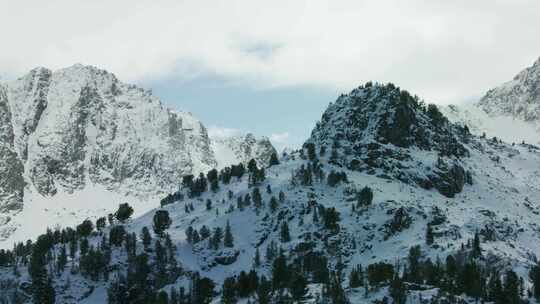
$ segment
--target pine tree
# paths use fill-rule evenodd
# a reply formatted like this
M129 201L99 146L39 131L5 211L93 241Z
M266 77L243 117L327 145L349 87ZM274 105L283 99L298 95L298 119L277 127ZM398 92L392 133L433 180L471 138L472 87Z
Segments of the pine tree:
M257 209L261 208L262 204L262 197L259 188L254 188L252 192L252 199L254 203L254 205Z
M57 266L58 274L59 274L64 271L65 267L67 263L67 253L65 245L61 247L60 248L60 252L57 259Z
M98 231L102 231L106 226L106 221L107 221L105 217L101 217L96 220L96 228Z
M156 285L159 287L165 285L167 277L167 255L165 249L162 244L160 240L156 240L155 245L155 260L156 276L155 281L156 279Z
M248 172L252 173L256 171L258 169L256 161L253 159L251 159L248 163Z
M120 204L118 209L115 214L116 219L121 222L123 223L124 222L130 218L134 211L132 207L127 203L122 203L124 204Z
M519 304L520 302L520 295L519 290L520 286L519 279L517 275L514 271L510 270L506 272L503 289L504 290L505 298L507 304Z
M406 286L403 281L399 276L398 272L395 273L394 277L390 283L389 289L389 293L393 300L393 303L398 304L405 304L407 300L407 291Z
M234 247L234 239L232 234L231 229L229 222L230 221L227 221L225 229L224 240L224 246L227 247L231 248Z
M170 296L169 303L172 304L179 304L180 299L177 291L176 288L172 287L170 291Z
M236 286L236 282L234 277L229 277L224 280L224 281L222 289L222 294L221 303L228 304L230 304L237 303L236 296L236 292L235 290Z
M81 255L85 255L88 251L89 247L89 243L87 238L82 238L80 241L79 248L80 246L80 253Z
M266 253L265 257L267 262L269 262L269 263L273 261L277 254L277 246L276 244L272 239L266 248Z
M84 220L81 224L76 227L77 233L79 235L83 237L85 237L89 236L92 232L93 228L93 224L92 221L88 220Z
M223 233L221 228L219 227L215 227L217 228L214 228L213 234L210 240L209 241L210 248L217 250L219 247L221 243L221 241L223 237Z
M52 285L52 283L47 272L47 260L46 256L51 246L50 241L43 235L41 235L33 246L28 270L32 285L32 298L34 303L51 304L55 304L55 291Z
M168 294L165 291L161 290L163 291L159 291L156 297L156 299L155 304L169 304Z
M533 294L537 301L540 300L540 265L538 264L533 267L532 268L529 274L529 276L533 283Z
M204 240L205 239L209 237L210 237L210 231L207 226L203 225L200 229L199 234L200 234L200 238Z
M200 235L199 237L199 233L196 229L195 231L194 229L193 234L192 240L193 244L197 244L201 239Z
M372 204L373 198L373 193L372 189L366 186L367 187L362 188L362 189L358 195L357 206L358 207L368 206Z
M280 253L278 257L274 260L272 270L272 284L273 290L277 290L284 287L287 282L288 275L288 268L286 263L286 259L282 252Z
M472 252L471 251L472 257L476 258L481 256L482 252L480 244L480 238L478 232L476 232L474 236Z
M254 268L256 268L260 267L261 263L260 253L259 251L259 247L257 247L256 250L254 258L253 263Z
M273 196L272 196L270 200L269 206L270 204L270 209L273 213L274 212L277 210L278 206L278 204L279 204L277 199Z
M211 279L204 277L200 279L197 275L193 280L193 289L192 293L193 301L189 303L200 304L205 304L210 303L213 297L214 293L215 283Z
M194 230L192 226L190 226L186 229L185 233L187 242L190 244L193 244L193 236Z
M153 227L154 231L158 236L163 237L164 235L164 231L168 229L172 223L172 220L170 219L168 211L164 210L157 210L154 215L153 220Z
M318 213L316 208L313 208L313 214L312 219L313 223L318 223L319 221Z
M295 301L299 301L304 297L308 290L307 287L307 279L300 273L294 273L294 274L291 279L290 286L290 291L292 296Z
M314 161L317 158L315 146L313 143L308 143L304 145L307 150L308 157L310 161Z
M426 244L428 245L432 245L434 242L433 228L432 227L429 223L427 226L426 233Z
M407 279L414 283L422 283L421 264L420 258L422 254L421 249L419 245L410 248L408 258L407 256L408 260L409 271L407 274Z
M152 238L150 234L149 229L145 226L144 226L141 231L141 235L140 237L142 241L144 249L145 249L147 252L151 243Z
M122 276L117 276L112 282L107 290L107 298L109 304L125 304L129 303L128 294L129 293L128 288L128 284L126 278Z
M325 209L323 214L324 224L325 228L331 230L335 231L339 231L339 226L338 222L340 221L340 215L338 211L333 207L330 208L326 209Z
M207 179L210 183L210 188L213 192L217 192L219 188L219 186L218 171L215 169L211 169L207 174Z
M363 284L363 274L361 265L358 265L352 269L349 278L349 286L352 288L357 288L362 286Z
M487 289L488 295L487 299L490 301L494 302L494 304L504 304L506 303L505 294L504 295L502 284L499 273L495 272L491 275L491 276L488 283Z
M480 267L473 261L469 261L471 262L466 263L463 269L463 271L459 277L460 281L459 285L463 290L466 294L478 300L482 295L482 284L483 286L481 271Z
M331 276L330 282L326 286L324 294L325 298L328 298L331 302L329 303L338 304L348 304L349 302L343 289L341 285L341 280L339 276L337 274L333 273Z
M78 247L78 244L75 238L71 238L69 242L69 255L72 261L74 261Z
M289 229L288 225L286 221L283 221L281 226L280 233L280 241L284 243L291 241L290 232L289 234Z
M265 276L264 275L260 277L259 285L256 292L257 296L258 303L261 304L269 304L271 299L270 292L271 294L271 283L267 280Z
M116 246L120 246L124 240L126 233L125 228L122 226L113 226L109 232L109 241L112 245Z
M276 152L272 153L270 158L269 165L270 167L275 165L279 165L279 161L276 153L274 153Z

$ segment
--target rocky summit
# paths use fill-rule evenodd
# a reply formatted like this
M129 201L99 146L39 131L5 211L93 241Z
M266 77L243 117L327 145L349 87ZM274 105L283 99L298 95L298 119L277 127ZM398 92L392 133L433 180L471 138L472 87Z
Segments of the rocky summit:
M467 128L450 123L434 105L425 106L417 97L411 96L408 92L390 84L385 85L369 83L354 90L350 94L339 97L337 101L330 105L313 131L306 145L314 144L317 149L330 152L332 161L351 170L363 171L383 177L391 176L407 183L415 183L427 189L434 187L446 196L451 197L460 192L465 182L470 180L470 173L463 168L461 159L469 156L469 152L465 145L471 136Z

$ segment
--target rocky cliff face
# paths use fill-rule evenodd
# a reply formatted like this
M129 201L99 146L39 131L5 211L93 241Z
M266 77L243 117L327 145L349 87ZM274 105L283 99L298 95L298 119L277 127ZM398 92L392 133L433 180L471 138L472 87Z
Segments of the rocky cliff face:
M157 98L147 91L121 82L111 73L90 66L77 65L53 72L44 68L36 68L23 77L8 83L0 90L0 140L2 164L1 171L8 179L1 184L0 208L18 208L23 201L24 181L28 182L28 187L44 196L53 196L60 191L70 193L83 189L89 184L100 184L112 191L135 195L146 195L170 191L177 187L176 182L181 176L211 169L218 165L207 131L203 124L188 113L166 109ZM254 150L258 151L258 145L255 141L246 143L255 145Z
M7 210L20 208L22 202L25 183L23 177L23 167L22 163L18 157L16 152L14 143L15 139L11 122L12 118L7 99L5 88L0 85L0 177L1 175L0 184L0 212Z
M469 152L464 145L470 135L467 129L451 123L439 112L438 108L432 105L426 107L408 93L391 84L383 85L369 83L354 90L349 95L343 95L325 111L320 122L316 126L306 145L313 144L320 150L328 151L333 162L350 169L398 179L408 183L416 183L428 189L434 187L446 196L451 196L461 191L466 177L465 171L460 164L460 158L467 157Z
M498 115L506 115L530 122L538 122L540 118L540 57L532 66L527 68L514 77L511 81L507 82L496 88L489 90L483 98L476 104L487 113L493 116Z

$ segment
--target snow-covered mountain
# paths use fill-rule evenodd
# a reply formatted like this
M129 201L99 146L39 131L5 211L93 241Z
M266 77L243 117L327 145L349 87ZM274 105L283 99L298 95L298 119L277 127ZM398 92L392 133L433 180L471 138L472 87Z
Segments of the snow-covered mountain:
M286 155L265 170L252 166L245 172L237 166L208 174L206 179L175 181L183 185L163 206L123 223L113 219L105 226L91 233L80 226L78 231L51 232L35 245L43 256L62 256L63 247L75 248L72 262L60 263L44 258L41 267L53 277L51 282L29 275L25 258L30 250L21 245L14 258L0 265L0 280L7 294L30 300L29 281L55 291L57 303L105 303L138 303L163 301L164 292L174 296L177 303L292 303L292 298L301 303L403 303L400 296L407 295L407 303L476 303L478 298L499 303L516 303L538 284L534 271L540 246L540 148L526 144L510 144L471 134L467 128L452 123L434 106L427 106L396 86L368 83L337 99L326 111L301 150ZM164 222L167 236L157 234ZM143 233L145 227L157 233ZM120 234L122 228L133 235ZM166 212L171 221L162 218ZM265 294L271 301L263 301Z
M521 142L540 143L540 57L533 65L520 72L511 80L487 92L478 102L464 105L453 105L444 107L440 110L452 121L467 125L474 134L485 134L491 137L495 136L509 142Z
M0 238L6 238L22 227L21 220L29 220L34 217L50 219L46 223L52 227L56 222L65 224L101 214L95 208L114 208L118 200L140 201L141 209L144 203L150 208L155 207L160 196L178 189L178 182L184 175L200 173L218 167L222 151L215 151L216 146L209 137L205 126L189 113L170 110L164 107L159 99L146 90L119 81L114 74L94 67L77 64L54 72L45 68L36 68L21 78L0 84L0 174L3 178L0 184ZM252 156L263 164L274 149L268 141L261 142L250 136L242 144L242 148L234 151L235 161L249 161ZM79 201L83 192L86 204L82 205L72 201ZM231 139L230 149L234 148L235 139ZM42 230L44 226L35 224L36 228ZM56 221L52 219L53 215L59 217ZM31 236L25 232L24 237Z

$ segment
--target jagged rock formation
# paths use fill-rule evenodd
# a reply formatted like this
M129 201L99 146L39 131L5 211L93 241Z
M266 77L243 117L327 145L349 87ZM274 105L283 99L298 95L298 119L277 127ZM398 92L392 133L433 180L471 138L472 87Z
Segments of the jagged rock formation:
M354 90L349 95L343 95L325 111L320 122L316 126L307 142L341 157L333 159L336 163L354 170L367 171L371 174L388 175L408 183L414 182L428 189L434 187L443 194L450 197L461 191L465 180L465 172L460 163L460 158L467 157L469 153L463 144L468 141L469 133L467 129L450 123L433 105L425 107L415 97L391 84L383 85L369 83Z
M0 184L0 212L7 210L17 209L21 207L25 183L23 177L23 166L15 150L13 129L11 123L11 113L9 110L5 88L0 85L0 177L1 175Z
M40 194L47 196L54 195L59 191L72 192L84 188L87 183L104 184L111 190L141 193L155 193L156 189L169 189L174 181L184 174L217 166L205 127L187 113L177 113L164 108L159 100L146 91L120 82L113 74L88 66L76 65L55 72L42 68L35 69L22 78L7 84L6 102L10 109L11 121L5 120L6 124L13 125L12 143L17 153L19 162L23 163L28 181ZM15 175L21 181L23 173L20 169Z
M157 98L148 91L120 82L112 73L89 66L75 65L53 72L44 68L36 68L22 78L6 83L0 92L0 139L2 163L2 173L9 177L1 185L0 208L18 208L22 205L25 179L29 187L44 196L53 196L59 192L73 193L84 188L89 184L103 185L111 191L142 196L166 192L176 189L179 178L184 175L206 171L218 166L205 126L190 114L166 109ZM247 137L236 157L260 157L263 162L273 148L269 142L263 144L252 137Z
M509 116L529 122L534 122L538 123L540 116L540 57L532 66L525 69L515 76L511 81L507 82L496 88L489 90L486 94L476 105L491 116L504 115Z

